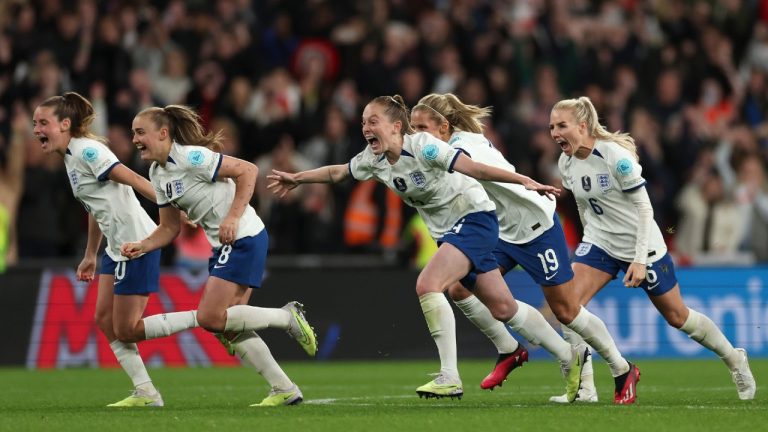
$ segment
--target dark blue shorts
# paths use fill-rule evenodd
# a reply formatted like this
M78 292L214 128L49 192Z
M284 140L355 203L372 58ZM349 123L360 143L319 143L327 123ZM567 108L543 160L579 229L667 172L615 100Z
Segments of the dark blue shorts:
M213 254L209 261L208 268L210 276L215 276L224 280L255 288L260 288L265 269L269 239L265 228L260 233L254 236L246 237L237 240L231 245L225 245L213 249Z
M437 242L439 247L443 242L451 244L460 250L470 261L472 265L472 272L485 273L497 269L498 265L492 252L498 242L499 226L495 211L470 213L462 218Z
M639 287L646 291L649 296L659 296L669 291L677 285L677 281L675 273L674 265L671 258L668 253L660 259L653 263L647 265L647 274L646 278ZM631 263L614 258L609 255L602 249L593 244L587 243L580 243L575 252L574 262L583 264L607 273L615 279L620 269L625 272Z
M513 244L499 239L493 254L500 267L505 271L511 270L518 264L528 273L537 284L544 286L551 286L563 284L573 279L573 272L571 268L569 254L562 227L557 216L555 216L553 226L528 243L520 244ZM461 282L463 286L469 289L473 289L476 281L476 274L470 272Z
M160 261L161 254L159 250L155 250L134 259L116 262L109 255L105 253L102 258L99 274L111 274L115 276L114 287L114 293L120 295L144 295L159 291Z

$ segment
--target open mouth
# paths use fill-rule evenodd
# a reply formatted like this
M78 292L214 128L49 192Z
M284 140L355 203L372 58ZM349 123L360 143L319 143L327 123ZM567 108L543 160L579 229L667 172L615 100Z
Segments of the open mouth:
M569 146L569 143L565 140L560 139L554 141L560 146L562 151L566 150Z
M39 140L43 149L47 148L49 143L49 139L45 136L41 136L38 136L38 140Z
M374 136L370 136L365 138L369 145L373 147L376 146L378 146L380 142L378 138Z

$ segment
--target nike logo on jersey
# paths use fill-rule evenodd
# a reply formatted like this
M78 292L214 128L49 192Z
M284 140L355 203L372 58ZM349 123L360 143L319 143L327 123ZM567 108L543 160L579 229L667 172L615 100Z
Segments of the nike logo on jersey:
M215 264L214 267L214 269L217 269L222 268L227 266L225 265L221 265Z
M648 288L650 290L655 288L660 284L658 283L657 283L653 285L649 285Z
M545 279L548 281L555 277L558 273L559 272L556 272L551 275L545 276Z

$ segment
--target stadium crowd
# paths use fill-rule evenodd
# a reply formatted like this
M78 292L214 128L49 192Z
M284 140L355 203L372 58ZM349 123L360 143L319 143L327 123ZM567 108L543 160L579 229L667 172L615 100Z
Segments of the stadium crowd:
M87 234L87 215L73 200L62 160L44 157L32 133L31 110L47 97L74 90L90 98L99 114L94 130L109 139L111 148L126 165L145 176L149 167L137 158L130 131L132 116L146 107L185 103L199 112L207 129L225 131L227 153L257 163L260 178L252 202L268 227L271 254L409 251L403 255L412 258L414 244L426 247L425 231L413 212L382 186L371 182L308 185L279 200L266 190L266 176L273 168L291 172L347 162L366 145L359 128L362 106L374 96L400 94L410 107L427 93L454 93L467 103L494 108L485 132L519 171L543 183L558 184L557 161L561 151L549 135L549 112L555 102L566 97L590 96L609 131L627 131L636 139L656 218L679 264L768 261L768 0L572 0L375 0L367 3L348 0L172 0L168 1L0 0L0 254L6 254L10 265L23 259L80 256ZM202 232L186 227L165 263L201 263L211 254ZM562 195L558 209L572 249L580 237L580 224L572 196ZM156 218L156 206L143 200L144 207Z

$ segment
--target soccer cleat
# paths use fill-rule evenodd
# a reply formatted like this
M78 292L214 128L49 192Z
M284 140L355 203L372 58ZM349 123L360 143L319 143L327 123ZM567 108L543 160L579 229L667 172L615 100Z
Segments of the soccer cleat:
M637 384L640 380L640 370L633 363L629 362L630 370L626 373L614 378L615 382L615 387L614 404L631 404L635 403L637 397L636 392L636 388Z
M462 382L458 379L453 379L441 373L438 373L435 379L424 385L417 388L416 391L420 398L423 397L427 399L432 398L439 398L448 397L461 399L463 392Z
M585 363L590 353L586 345L580 345L572 348L572 359L566 364L561 364L561 370L566 382L566 397L568 403L574 402L576 399L581 386L581 374Z
M219 333L215 333L214 335L225 348L230 356L234 356L235 354L234 344L223 335L224 334Z
M281 308L289 312L290 316L289 326L287 333L299 343L309 356L314 357L318 350L316 335L313 328L309 324L306 319L304 314L303 305L293 300Z
M260 403L249 405L252 407L269 407L280 406L299 405L303 400L303 395L297 385L293 384L288 390L280 390L274 387L270 391L267 397L263 399Z
M595 388L588 389L582 386L579 390L576 398L574 402L581 403L591 403L598 402L598 396ZM562 395L549 397L549 401L551 402L564 404L569 403L567 394Z
M497 386L501 386L511 371L518 367L522 367L523 363L528 361L528 352L521 344L517 349L511 353L500 354L493 371L483 379L480 385L481 389L488 389L492 390Z
M159 392L151 394L139 389L135 389L130 396L120 401L107 405L109 407L161 407L165 405Z
M748 361L746 350L742 348L735 348L743 357L743 359L735 369L731 370L732 380L736 385L739 399L744 400L749 400L753 399L756 391L756 383L751 371Z

